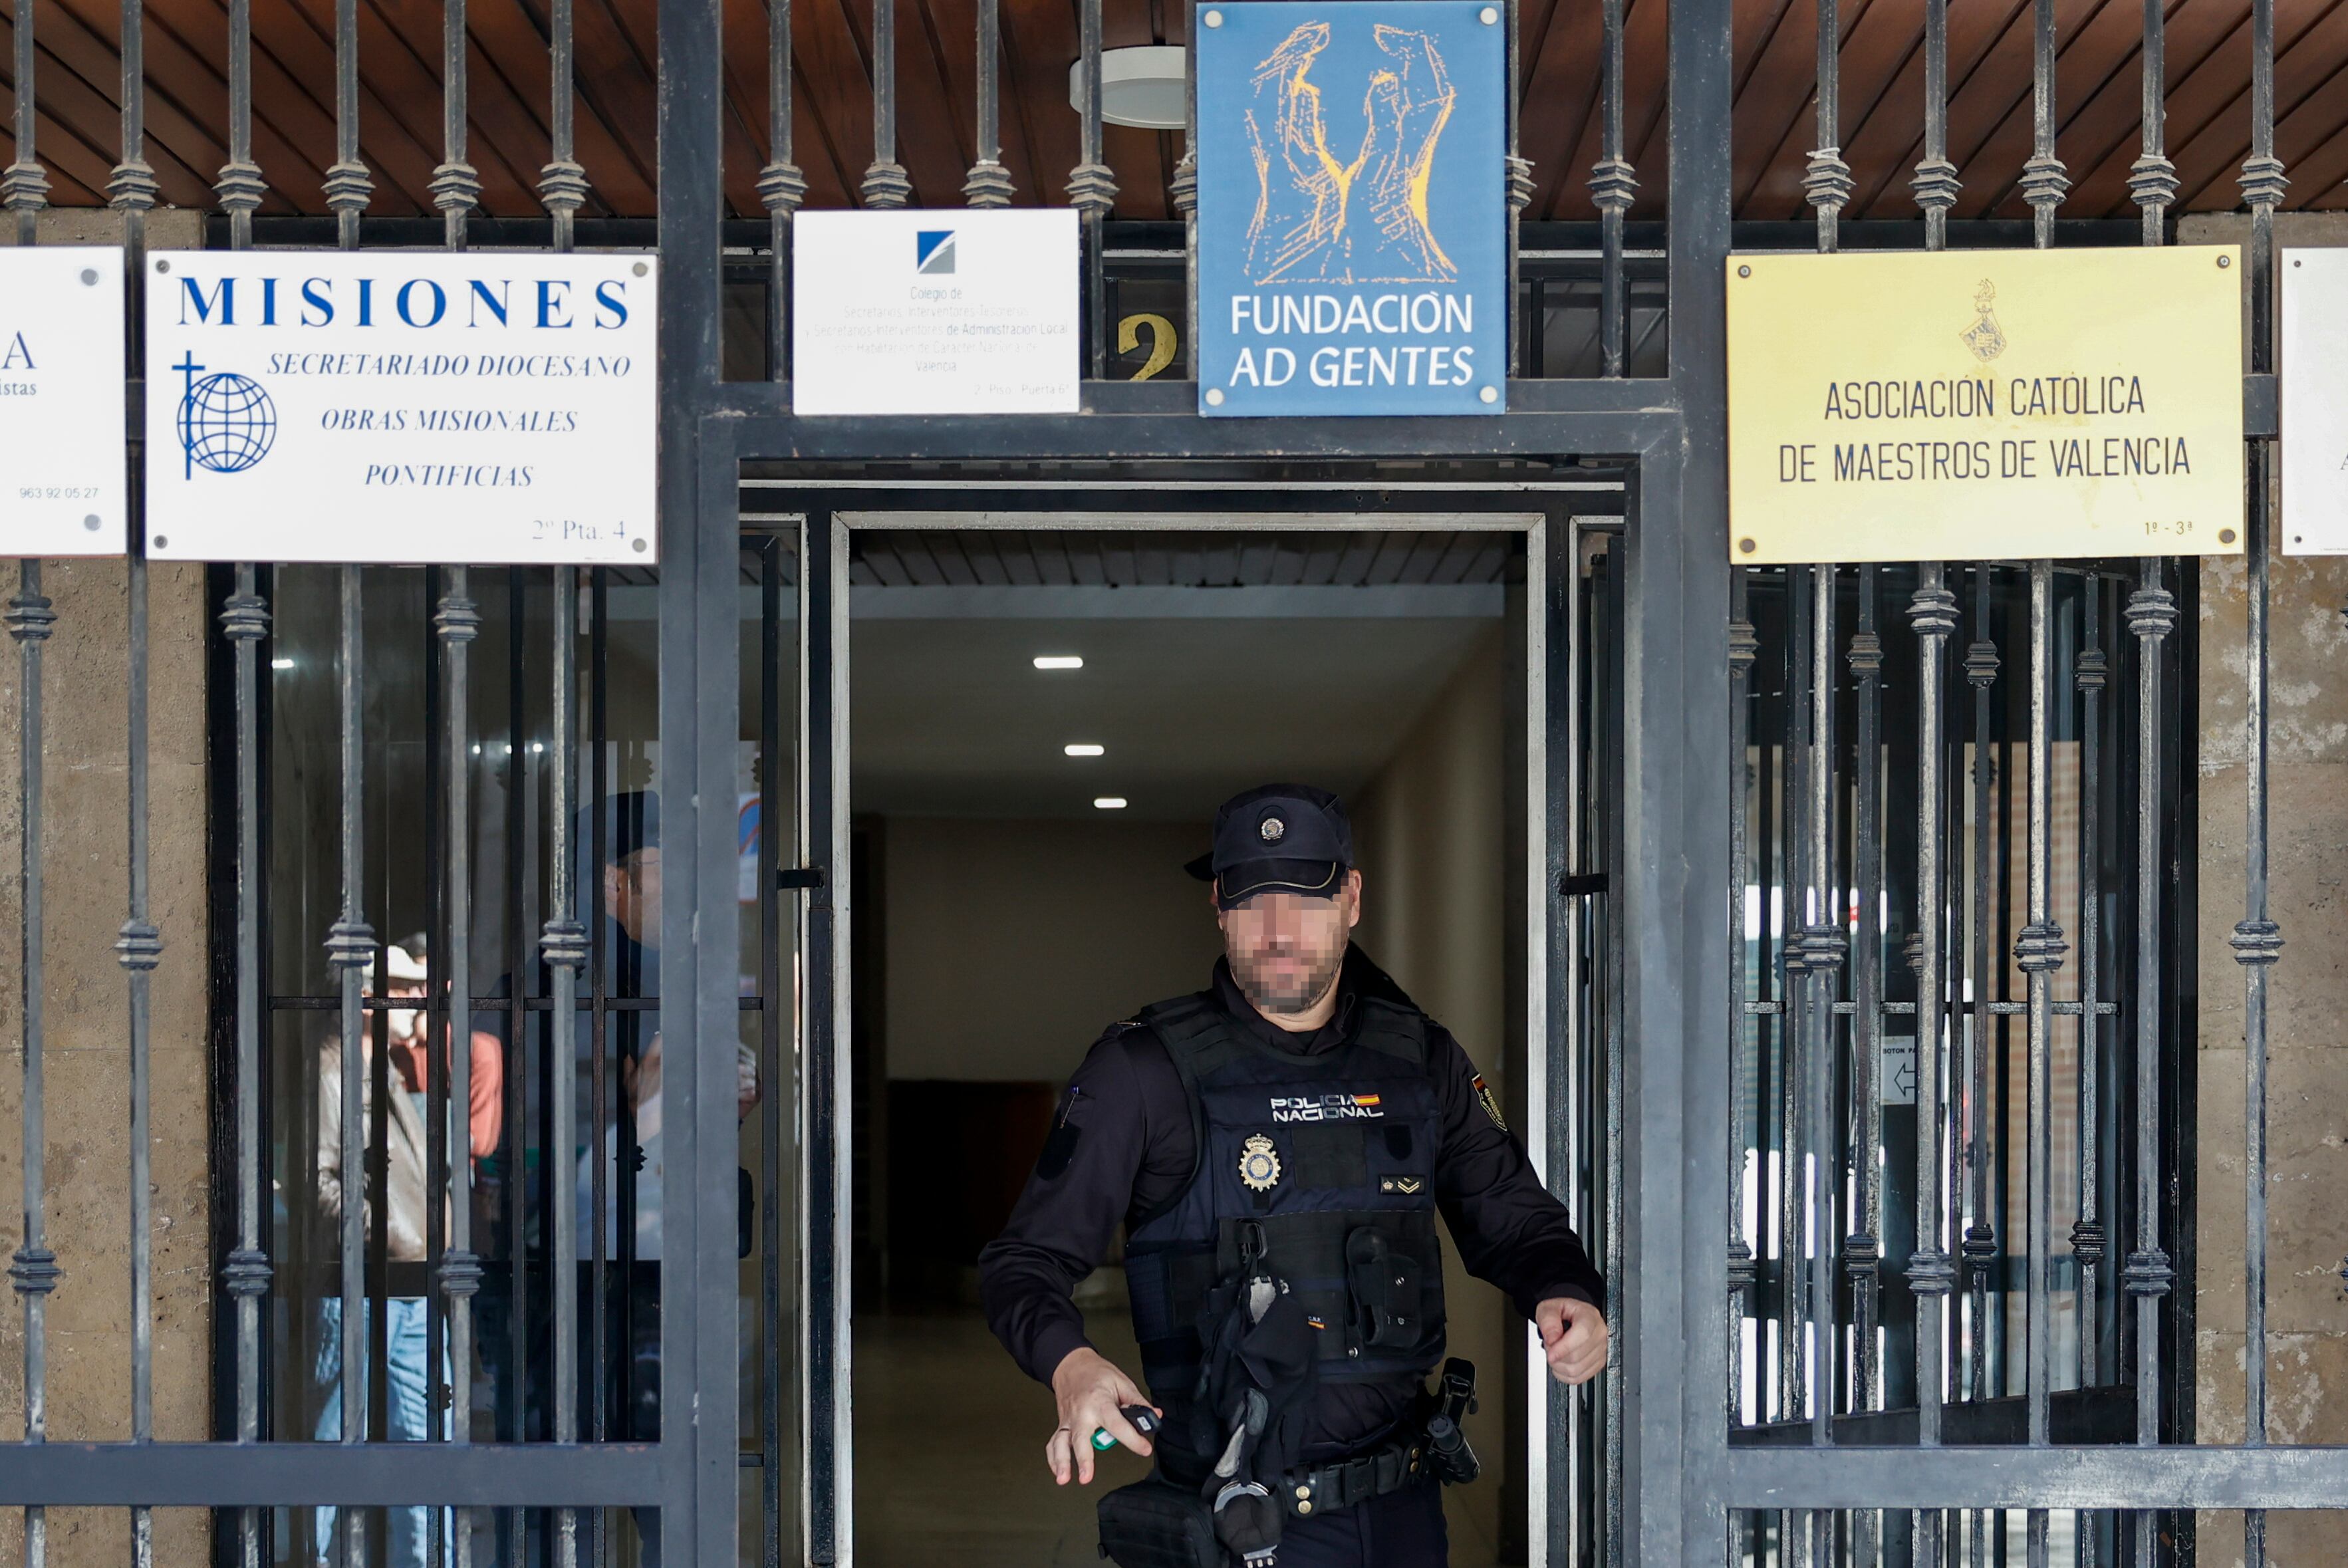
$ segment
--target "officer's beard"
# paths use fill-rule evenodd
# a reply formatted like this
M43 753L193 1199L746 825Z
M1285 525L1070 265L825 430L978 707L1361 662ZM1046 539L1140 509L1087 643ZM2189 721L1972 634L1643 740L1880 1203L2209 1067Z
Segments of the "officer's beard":
M1344 945L1341 943L1325 952L1304 950L1278 955L1288 962L1276 965L1272 954L1231 955L1231 966L1235 983L1251 1004L1266 1016L1300 1014L1308 1010L1327 994L1342 966Z

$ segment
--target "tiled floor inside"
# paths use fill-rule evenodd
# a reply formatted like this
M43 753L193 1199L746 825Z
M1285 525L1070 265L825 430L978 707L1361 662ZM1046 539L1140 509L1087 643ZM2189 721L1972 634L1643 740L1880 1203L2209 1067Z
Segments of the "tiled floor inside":
M1056 1419L1050 1393L1021 1373L988 1332L979 1313L942 1309L934 1312L881 1312L858 1317L855 1332L855 1511L858 1562L871 1568L1099 1568L1093 1509L1101 1491L1145 1476L1148 1462L1120 1449L1105 1455L1092 1488L1056 1487L1044 1465L1043 1449ZM1097 1346L1131 1371L1138 1367L1128 1315L1096 1309L1086 1312L1087 1329Z

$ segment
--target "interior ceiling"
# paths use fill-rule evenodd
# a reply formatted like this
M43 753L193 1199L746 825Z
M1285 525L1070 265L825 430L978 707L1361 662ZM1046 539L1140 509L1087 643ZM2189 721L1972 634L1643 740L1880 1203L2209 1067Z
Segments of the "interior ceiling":
M1521 575L1521 536L1496 531L1283 531L990 529L857 530L851 533L851 583L886 586L1058 585L1156 587L1461 585L1500 583Z
M1220 799L1259 782L1295 779L1354 792L1388 760L1477 643L1501 625L1493 617L1284 619L858 619L850 634L852 810L887 814L1031 818L1105 817L1091 803L1097 796L1125 796L1123 818L1206 822ZM1078 671L1037 672L1031 662L1039 654L1078 654L1086 661ZM1071 759L1061 749L1071 741L1103 744L1105 757Z
M1949 8L1950 152L1964 181L1955 217L2026 216L2016 185L2032 140L2031 0L1972 0ZM1816 7L1800 0L1735 0L1735 201L1740 218L1802 217L1801 175L1812 142ZM2138 149L2140 5L2134 0L2059 0L2058 148L2075 183L2061 215L2085 219L2133 214L2125 180ZM654 0L581 0L576 8L579 156L592 181L589 215L652 216L656 96ZM431 170L440 159L440 5L428 0L359 0L362 156L375 179L373 213L429 214ZM2168 0L2167 125L2186 211L2230 211L2249 138L2250 0ZM263 212L324 212L324 169L334 154L334 0L258 0L252 9L255 156L272 189ZM1913 218L1908 179L1920 154L1921 6L1910 0L1845 0L1840 6L1844 153L1858 177L1850 217ZM1523 150L1537 170L1529 219L1592 218L1586 177L1597 157L1600 6L1591 0L1522 0ZM547 0L471 0L469 112L486 213L538 217L535 184L548 156ZM59 205L98 205L119 144L117 0L42 0L36 21L39 151ZM226 152L226 0L146 0L149 156L168 203L204 209ZM871 155L869 9L854 0L802 0L795 5L794 149L815 207L848 206ZM973 143L974 0L902 0L896 11L901 152L920 205L957 207ZM2286 209L2348 207L2348 0L2281 0L2276 6L2277 151L2291 170ZM1066 71L1077 49L1078 0L1002 0L1003 155L1023 201L1060 201L1079 147ZM726 191L735 212L758 216L757 173L768 158L763 0L722 0L726 56ZM1663 216L1665 0L1627 0L1626 143L1640 182L1634 218ZM1117 217L1169 218L1177 135L1108 127L1105 150L1119 187ZM1105 37L1109 46L1184 42L1187 10L1171 0L1105 0Z

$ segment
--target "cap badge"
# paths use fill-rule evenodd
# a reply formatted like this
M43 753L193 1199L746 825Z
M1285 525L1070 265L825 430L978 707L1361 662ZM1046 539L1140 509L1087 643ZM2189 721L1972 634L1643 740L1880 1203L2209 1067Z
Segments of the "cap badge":
M1260 835L1266 843L1278 843L1285 835L1285 824L1283 820L1278 817L1266 817L1260 825Z
M1245 1139L1240 1156L1240 1172L1242 1182L1250 1190L1260 1192L1270 1191L1282 1178L1282 1167L1272 1140L1269 1136L1258 1133Z

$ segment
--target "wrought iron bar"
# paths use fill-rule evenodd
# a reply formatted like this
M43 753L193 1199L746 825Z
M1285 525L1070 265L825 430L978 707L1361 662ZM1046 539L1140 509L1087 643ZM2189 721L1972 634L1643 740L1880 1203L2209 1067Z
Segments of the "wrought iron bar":
M363 569L345 565L338 570L338 704L339 711L341 908L324 943L329 964L338 974L341 997L339 1071L340 1279L339 1365L341 1442L351 1445L366 1440L366 1314L365 1233L367 1143L363 1075L366 1068L365 994L376 964L376 942L364 913L364 759ZM337 1562L355 1568L361 1556L359 1510L343 1509L336 1517Z
M2160 921L2157 918L2162 884L2162 814L2161 653L2178 619L2174 597L2162 583L2163 562L2150 556L2139 562L2139 586L2129 595L2127 624L2138 641L2137 845L2137 924L2135 1036L2137 1238L2120 1277L2135 1306L2136 1443L2148 1449L2158 1444L2161 1390L2159 1373L2159 1308L2175 1278L2168 1256L2159 1244L2160 1060L2162 1003ZM2152 1564L2157 1545L2157 1519L2152 1510L2137 1510L2133 1519L2137 1563Z
M1747 801L1750 792L1750 764L1746 756L1750 680L1759 645L1748 614L1749 569L1733 568L1730 573L1731 614L1729 634L1731 816L1729 910L1732 924L1728 1077L1733 1087L1728 1119L1725 1196L1727 1206L1727 1310L1725 1315L1726 1420L1731 1429L1742 1424L1743 1325L1757 1278L1755 1251L1746 1235L1744 1214L1744 1170L1746 1143L1741 1110L1747 1068L1746 1039L1752 1026L1746 1015L1748 861ZM1744 1554L1733 1528L1727 1542L1727 1568L1735 1568Z
M162 939L149 918L149 584L144 550L143 315L132 308L125 313L125 377L133 413L127 434L126 697L128 911L115 947L128 978L129 1037L131 1366L132 1439L140 1443L153 1439L152 1404L151 991L150 975L162 955ZM124 280L131 294L143 293L146 255L146 212L155 204L160 187L144 155L143 0L122 0L120 11L120 155L108 181L108 205L122 215ZM135 1505L130 1511L132 1568L151 1568L154 1554L151 1509Z
M578 568L567 565L555 568L553 589L552 732L549 754L550 903L539 947L550 972L551 1000L549 1034L551 1109L558 1150L575 1134L575 1037L578 972L589 954L585 928L579 916L582 892L575 884L572 779L575 764L577 690ZM576 1345L578 1242L576 1207L551 1188L553 1346L552 1439L557 1443L574 1443L578 1437ZM556 1568L575 1568L577 1558L577 1509L556 1510ZM592 1221L600 1230L603 1216L596 1214Z
M468 221L480 201L481 185L477 170L468 159L468 57L467 0L443 0L443 159L435 170L429 189L444 217L444 244L450 250L461 250L466 244Z
M1812 668L1806 811L1806 929L1800 941L1807 1002L1803 1023L1808 1033L1805 1077L1810 1168L1806 1174L1805 1224L1811 1328L1808 1350L1811 1439L1814 1446L1831 1446L1837 1374L1841 1362L1834 1272L1835 1211L1841 1186L1834 1103L1836 1044L1835 981L1848 954L1849 939L1836 869L1834 830L1836 796L1834 640L1838 568L1823 564L1808 574L1813 603L1807 655ZM1822 1510L1811 1513L1815 1563L1833 1562L1835 1514Z
M1815 568L1796 566L1784 573L1787 614L1784 743L1780 755L1782 779L1779 803L1782 892L1776 923L1785 991L1778 1031L1778 1292L1779 1317L1777 1421L1793 1422L1804 1417L1805 1305L1800 1285L1804 1224L1803 1144L1807 1110L1800 1091L1807 1043L1807 989L1801 975L1807 954L1801 940L1807 882L1807 836L1797 825L1797 811L1807 797L1806 777L1811 750L1804 742L1810 667L1807 655L1812 598L1808 585ZM1791 1520L1781 1526L1793 1548Z
M1991 1166L1986 1122L1990 1088L1990 1071L1991 849L1994 799L1991 742L1991 689L2002 663L1991 635L1991 569L1984 564L1974 568L1974 636L1962 665L1973 690L1972 742L1973 875L1969 905L1973 1005L1968 1041L1963 1145L1970 1178L1961 1249L1969 1277L1968 1393L1975 1400L1989 1398L1990 1284L2000 1250L1992 1202ZM1986 1563L1987 1529L1985 1517L1977 1511L1972 1520L1972 1562L1978 1568Z
M1601 283L1600 335L1602 376L1621 378L1626 370L1627 286L1624 255L1624 227L1638 185L1624 146L1624 0L1601 0L1603 55L1601 160L1591 169L1591 191L1601 217Z
M771 379L783 382L789 378L790 258L792 220L805 201L808 185L795 160L791 0L767 0L767 49L770 157L761 172L757 188L769 222L768 373Z
M2127 186L2141 212L2143 245L2158 246L2164 242L2167 209L2176 201L2180 187L2176 167L2165 151L2165 16L2168 0L2143 0L2141 32L2140 154L2131 166Z
M1948 0L1927 0L1925 12L1923 150L1910 184L1924 217L1926 249L1935 252L1946 249L1948 212L1961 191L1958 170L1948 156L1948 48L1947 20ZM2162 0L2147 0L2147 5L2158 5Z
M602 1156L605 1130L611 1122L608 1074L611 1007L610 922L597 904L602 896L600 884L579 890L593 913L588 920L590 1110L590 1269L591 1440L609 1439L610 1380L613 1369L608 1279L611 1274L610 1241L603 1218L610 1197L610 1163ZM599 881L610 861L611 812L608 760L609 717L608 573L601 567L591 570L589 596L590 696L588 861ZM595 1568L603 1568L609 1545L604 1512L596 1511L590 1540Z
M339 247L348 251L360 247L359 221L371 197L372 180L362 160L358 117L359 102L357 0L336 0L335 22L336 160L326 171L324 189L327 205L336 217Z
M1839 27L1838 0L1817 0L1817 35L1816 145L1807 162L1803 189L1815 211L1818 251L1829 253L1838 248L1839 214L1856 188L1849 163L1840 156L1838 120L1838 58Z
M128 558L126 658L128 914L114 945L129 983L130 1150L131 1434L134 1443L153 1439L151 1197L149 1124L151 1081L151 975L164 949L160 933L149 918L149 582L143 552L135 537ZM135 1568L149 1568L153 1560L151 1510L139 1505L131 1509L132 1558Z
M2056 154L2055 74L2057 30L2056 0L2034 0L2034 153L2024 165L2020 188L2033 212L2034 246L2042 249L2053 246L2055 212L2070 185L2065 167Z
M873 155L861 182L860 192L868 208L897 209L908 206L912 190L908 172L897 160L898 136L895 62L895 0L872 0L871 74L873 114Z
M1066 193L1079 212L1081 228L1081 288L1084 303L1085 374L1093 380L1105 377L1107 351L1103 243L1104 227L1118 190L1103 156L1102 67L1103 35L1102 0L1079 0L1080 77L1082 87L1080 161L1072 172ZM1195 97L1191 111L1195 127Z
M446 727L445 902L448 933L446 975L445 1078L449 1103L466 1130L449 1166L449 1233L438 1272L438 1284L446 1301L449 1348L451 1420L448 1440L461 1445L471 1442L473 1325L472 1300L483 1277L482 1263L472 1248L471 1015L470 923L469 651L481 624L478 607L469 594L469 571L462 565L450 568L434 624L442 644L443 713ZM454 1568L470 1568L472 1561L470 1511L458 1509L454 1517L453 1549Z
M533 1430L527 1370L537 1352L531 1338L529 1140L531 1031L528 1012L532 942L528 928L521 834L504 833L501 879L508 901L504 949L514 979L504 1003L506 1035L513 1055L505 1076L507 1100L503 1121L513 1160L506 1182L506 1232L510 1262L507 1357L510 1441L529 1441L543 1430ZM507 627L505 684L507 732L503 784L507 801L525 800L526 732L525 639L518 631L528 624L525 585L519 567L505 573ZM523 1568L528 1534L528 1514L516 1509L507 1520L506 1568ZM541 1142L541 1171L551 1162Z
M1883 1138L1880 1077L1883 1051L1882 904L1883 886L1881 717L1883 647L1877 625L1878 567L1865 564L1859 568L1857 623L1848 651L1856 696L1852 882L1853 939L1850 1099L1859 1139L1851 1161L1852 1212L1843 1243L1843 1269L1851 1284L1851 1335L1857 1376L1849 1407L1874 1410L1883 1404L1882 1371L1877 1341L1882 1225L1880 1171ZM1880 1552L1881 1516L1872 1510L1860 1511L1854 1529L1858 1562L1872 1568ZM1838 897L1835 913L1839 924L1843 904Z
M2099 1283L2108 1244L2099 1201L2102 1173L2100 1045L2101 934L2101 696L2108 678L2107 658L2101 644L2106 579L2091 573L2084 581L2082 624L2084 644L2075 665L2075 685L2080 696L2079 769L2079 1126L2078 1200L2070 1248L2078 1269L2077 1308L2080 1345L2078 1387L2093 1387L2102 1380Z
M1183 9L1187 29L1184 52L1185 131L1182 156L1178 160L1169 189L1171 201L1185 227L1185 362L1191 381L1198 377L1199 289L1197 211L1198 188L1196 150L1198 136L1197 75L1199 7L1195 0Z
M5 624L19 651L20 1016L23 1086L23 1230L8 1272L24 1313L24 1441L35 1445L46 1441L46 1303L63 1275L45 1238L46 1182L44 1093L45 1003L43 895L43 651L57 619L52 603L42 592L42 564L36 558L21 561L18 593L8 603ZM24 1521L26 1568L42 1568L46 1560L46 1514L42 1506L26 1505Z
M1945 585L1945 567L1938 562L1923 563L1908 614L1920 641L1918 694L1919 758L1916 946L1916 1130L1917 1145L1916 1246L1907 1271L1917 1302L1916 1352L1920 1447L1939 1447L1945 1380L1946 1306L1957 1273L1946 1249L1941 1178L1944 1145L1941 1096L1947 993L1945 970L1948 884L1943 852L1948 830L1943 705L1948 643L1958 624L1956 599ZM1914 1518L1917 1561L1937 1568L1942 1560L1942 1513L1919 1510Z
M27 247L36 242L37 215L46 205L49 183L36 150L37 102L36 89L36 21L32 5L20 3L13 12L14 157L5 170L0 171L0 206L15 214L16 244ZM31 1536L28 1531L27 1552L31 1551Z
M221 207L229 216L231 249L241 251L251 247L252 214L268 190L252 151L251 0L228 0L227 75L229 103L228 160L217 174L214 188Z
M223 1284L236 1301L236 1390L238 1441L252 1444L261 1437L262 1301L272 1283L261 1188L264 1135L261 1121L263 987L259 917L263 867L260 841L259 652L272 623L268 603L257 593L254 565L236 566L236 586L220 615L223 634L232 644L235 672L237 841L236 961L236 1087L238 1243L224 1262ZM241 1568L260 1568L262 1510L248 1506L239 1511L238 1533Z
M542 167L538 192L552 221L551 249L564 254L573 249L575 219L590 190L585 171L577 160L575 147L575 92L574 0L550 0L550 161Z
M2042 559L2030 563L2031 683L2029 696L2028 790L2025 831L2027 922L2013 950L2027 984L2026 1097L2027 1104L2025 1295L2027 1440L2034 1448L2049 1445L2053 1357L2050 1268L2052 1246L2052 985L2067 950L2064 934L2053 915L2051 898L2051 720L2053 562ZM2051 1522L2047 1510L2032 1509L2026 1518L2026 1549L2030 1568L2046 1568Z
M2272 443L2254 435L2247 442L2245 526L2247 593L2245 914L2230 939L2244 975L2245 1113L2245 1446L2260 1449L2268 1442L2267 1256L2269 972L2281 956L2283 937L2269 909L2270 512ZM2273 369L2273 214L2288 183L2274 145L2274 0L2252 0L2252 143L2239 181L2252 217L2249 267L2250 371L2264 376ZM2265 1568L2266 1511L2245 1511L2245 1568Z
M976 137L974 160L963 186L968 204L975 208L1008 207L1015 192L1009 172L1000 160L1000 88L1001 57L999 0L977 0Z

